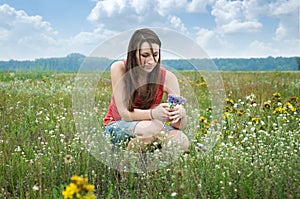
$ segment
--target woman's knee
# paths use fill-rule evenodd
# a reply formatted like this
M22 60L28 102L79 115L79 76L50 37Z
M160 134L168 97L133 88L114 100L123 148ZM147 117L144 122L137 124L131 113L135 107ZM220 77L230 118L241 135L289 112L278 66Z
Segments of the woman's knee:
M164 128L164 124L160 121L154 120L150 121L140 121L136 126L134 132L136 137L139 138L149 138L149 137L153 138L157 136Z

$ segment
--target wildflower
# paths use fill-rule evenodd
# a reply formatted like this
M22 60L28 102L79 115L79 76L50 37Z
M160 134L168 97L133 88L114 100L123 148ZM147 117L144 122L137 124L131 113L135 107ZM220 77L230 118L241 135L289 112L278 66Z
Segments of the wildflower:
M226 99L226 103L229 104L234 105L234 103L233 99L227 98Z
M209 129L210 125L206 120L205 125L206 129Z
M287 107L285 107L279 106L281 107L277 107L273 112L273 114L279 113L282 114L284 113L285 115L287 113L286 108Z
M79 190L76 184L72 183L70 183L62 193L64 198L64 199L73 198L73 196L78 194L79 192Z
M66 155L64 159L64 162L67 164L71 163L72 159L71 155Z
M167 101L169 104L169 108L172 108L176 106L177 105L181 105L185 103L186 101L186 99L180 96L177 96L173 94L169 94L168 97Z
M174 197L178 195L176 194L178 193L174 192L172 194L171 192L171 197Z
M205 144L199 143L196 144L198 150L206 152L208 149L208 148L203 145Z
M47 80L46 76L45 78L44 76L42 79L43 82L46 82Z
M288 101L285 105L284 103L284 107L291 108L294 106L289 102Z
M36 185L35 185L32 187L33 191L38 191L39 189L40 188Z
M207 120L204 116L200 116L199 119L200 122L206 122Z
M257 118L253 117L252 116L251 121L255 123L259 123L260 119L261 118Z
M206 86L207 85L206 81L199 83L200 88L202 86Z
M231 119L231 114L229 112L225 112L223 116L224 119Z
M79 176L75 175L71 177L71 181L73 181L67 186L66 187L64 191L62 191L62 196L63 194L64 199L74 198L76 198L95 199L97 199L96 198L93 192L94 192L94 185L89 184L87 178L83 178Z
M281 96L281 94L277 92L275 92L274 94L273 92L273 97L278 98L282 97Z
M270 108L271 106L270 102L266 101L264 103L264 108Z

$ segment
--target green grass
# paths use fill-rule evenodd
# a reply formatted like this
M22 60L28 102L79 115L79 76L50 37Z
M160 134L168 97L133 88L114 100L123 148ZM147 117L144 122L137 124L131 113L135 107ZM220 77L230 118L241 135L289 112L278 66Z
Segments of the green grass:
M210 103L209 92L203 79L193 72L181 72L180 84L182 89L189 87L197 98L199 105L198 115L190 118L190 122L198 124L198 128L188 129L184 132L194 133L196 137L192 141L190 154L180 156L175 162L157 171L143 174L129 173L127 179L120 179L117 172L98 160L85 149L79 137L76 132L72 109L72 97L76 74L68 73L55 73L38 71L32 72L13 72L0 71L0 198L62 198L61 192L70 181L71 175L81 175L88 178L90 183L95 185L95 193L98 198L254 198L300 198L300 105L299 101L300 91L300 72L222 72L226 95L223 117L221 121L210 121ZM102 121L110 101L111 93L109 74L105 73L98 85L95 100L95 110L98 116L98 122ZM222 127L219 138L213 149L207 154L198 150L196 146L197 142L203 143L209 132L208 126L215 122L220 123ZM188 91L182 91L183 96L189 95ZM70 161L66 161L65 157L71 157ZM263 102L267 102L271 106L266 106ZM280 96L272 95L279 92ZM202 115L203 120L198 121Z

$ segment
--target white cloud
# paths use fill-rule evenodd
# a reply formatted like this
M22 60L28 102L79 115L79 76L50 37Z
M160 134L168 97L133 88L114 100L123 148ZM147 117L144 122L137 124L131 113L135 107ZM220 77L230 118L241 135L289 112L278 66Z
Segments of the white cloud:
M242 33L251 32L255 32L259 31L262 27L262 24L256 21L244 21L232 20L232 21L228 23L221 26L220 28L223 34L239 33L244 32Z
M70 38L61 38L59 34L52 26L49 22L43 20L42 16L30 16L24 11L16 9L6 4L0 6L0 60L19 59L33 59L41 57L61 57L73 52L77 52L85 54L89 53L101 42L108 38L113 36L116 32L109 31L100 26L96 27L92 32L81 32Z
M299 45L299 41L295 40L286 41L274 42L270 42L260 41L254 40L256 41L251 42L248 47L246 47L247 52L252 56L256 57L269 56L288 56L286 57L295 56L299 56L300 49Z
M289 31L288 32L289 27L286 27L284 23L279 23L279 24L276 30L276 34L274 38L276 40L281 40L283 39L288 35Z
M213 4L215 0L193 0L189 2L188 2L186 6L186 9L188 12L195 13L195 12L202 13L206 12L206 8L208 5L212 5Z
M270 16L279 19L279 21L274 38L276 40L290 40L297 39L299 43L300 40L299 35L300 37L299 29L300 21L299 23L300 17L299 13L300 7L300 2L297 0L291 0L287 1L279 0L270 4L269 5L269 10Z
M151 8L151 5L150 0L133 0L128 4L133 7L137 15L141 15L146 12Z
M249 3L246 1L235 1L219 0L213 5L211 14L215 17L216 26L219 30L221 34L241 33L250 32L256 32L261 30L262 25L256 18L260 9L253 9L258 7L256 3Z
M249 1L243 1L242 5L243 7L243 14L247 20L258 20L259 17L266 14L268 11L268 5L266 1L264 0L251 0Z
M218 40L216 33L214 31L202 28L203 29L200 29L197 33L197 35L196 40L199 45L205 48L215 46L211 44L213 43L211 42L214 42Z
M115 13L119 13L119 14L123 12L126 4L126 1L124 0L108 0L110 1L105 0L103 1L98 1L96 4L96 5L92 10L88 18L88 19L92 21L100 19L103 17L112 17Z
M177 11L184 10L185 6L186 6L187 2L186 0L156 0L155 5L155 10L162 16L166 16Z
M276 0L278 1L271 2L269 5L270 11L272 16L273 15L288 15L292 13L299 12L299 10L300 2L297 0Z
M8 32L10 36L19 36L21 40L25 38L23 37L29 38L27 37L37 36L36 31L42 32L43 33L43 37L50 37L58 34L58 32L54 30L48 22L44 21L43 20L41 16L29 16L23 11L22 10L18 11L6 4L0 6L0 28ZM17 37L13 38L16 39ZM8 39L10 38L5 38Z
M271 54L277 54L279 53L278 49L274 48L273 44L269 42L263 42L255 40L256 41L251 42L247 48L247 52L252 56L269 56Z
M102 42L107 39L112 37L118 33L116 32L107 30L100 26L96 28L91 32L81 32L74 36L70 38L65 40L65 44L73 51L82 53L88 55L93 50Z
M16 54L18 54L18 57L26 57L30 54L42 55L49 46L56 43L57 39L58 32L53 29L50 23L43 20L41 16L30 16L25 12L21 10L18 11L6 4L0 6L0 30L1 34L0 38L1 54L1 59L9 59L16 58Z
M124 31L130 29L134 29L141 26L158 27L158 26L165 27L174 28L179 31L183 32L187 32L187 28L186 28L184 23L177 15L173 13L186 11L187 1L179 0L126 0L104 0L102 1L98 1L96 5L92 10L90 14L87 19L93 23L96 27L100 25L109 30L118 31Z
M187 31L187 29L179 17L175 16L169 16L169 19L174 28L180 30L182 32L186 33Z
M196 42L206 51L209 56L216 57L218 56L225 57L227 52L229 56L229 53L232 53L237 48L231 43L227 42L225 38L221 35L216 32L216 31L203 28L201 28L197 30L196 37Z

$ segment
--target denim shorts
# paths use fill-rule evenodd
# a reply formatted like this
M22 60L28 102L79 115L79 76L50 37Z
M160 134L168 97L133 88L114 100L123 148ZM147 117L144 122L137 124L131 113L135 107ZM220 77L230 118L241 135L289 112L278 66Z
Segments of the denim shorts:
M121 120L117 121L114 121L109 123L105 128L105 132L104 133L107 137L109 134L112 145L113 144L124 142L126 142L130 140L130 139L135 137L135 135L134 131L136 126L139 122L140 121L128 121ZM167 131L173 130L177 129L173 127L165 124L164 126L164 130Z

